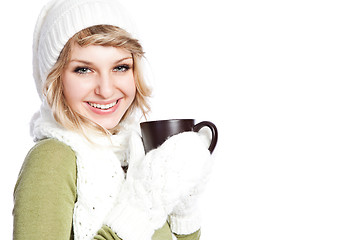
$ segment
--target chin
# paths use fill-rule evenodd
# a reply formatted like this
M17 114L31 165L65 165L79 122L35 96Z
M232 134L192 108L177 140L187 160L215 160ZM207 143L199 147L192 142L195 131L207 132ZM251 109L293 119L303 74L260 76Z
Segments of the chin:
M111 116L96 118L94 117L90 118L92 121L99 125L108 130L110 130L117 126L121 120L124 114L118 114L118 116Z
M115 122L117 123L107 124L99 124L105 128L105 129L110 130L114 128L118 125L119 122Z

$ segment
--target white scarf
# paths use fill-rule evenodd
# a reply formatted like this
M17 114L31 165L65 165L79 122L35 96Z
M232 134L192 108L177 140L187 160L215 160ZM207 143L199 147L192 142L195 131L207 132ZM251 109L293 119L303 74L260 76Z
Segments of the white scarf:
M71 131L65 129L55 121L48 105L45 102L38 113L34 115L31 124L31 132L35 141L47 138L54 138L64 143L72 148L76 155L77 173L77 201L75 204L73 215L73 223L75 240L85 240L92 239L101 228L105 217L112 208L118 192L125 178L125 174L121 166L127 165L126 161L128 154L128 141L131 134L136 132L138 124L135 121L122 123L122 129L119 134L108 137L94 136L89 137L93 143L91 143L78 133Z

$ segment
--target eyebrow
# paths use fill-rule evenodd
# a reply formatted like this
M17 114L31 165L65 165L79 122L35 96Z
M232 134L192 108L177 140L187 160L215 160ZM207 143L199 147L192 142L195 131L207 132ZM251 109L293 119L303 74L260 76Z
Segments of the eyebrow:
M85 60L77 59L73 59L69 61L69 63L71 62L75 62L82 63L87 65L91 65L94 63ZM130 57L125 57L119 60L114 62L114 64L117 64L129 59L132 59L132 56L128 56Z

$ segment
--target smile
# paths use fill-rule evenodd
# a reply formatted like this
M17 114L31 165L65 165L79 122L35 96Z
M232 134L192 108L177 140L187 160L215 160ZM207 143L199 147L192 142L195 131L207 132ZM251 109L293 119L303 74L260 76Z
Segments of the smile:
M90 106L95 108L105 110L109 109L113 107L117 104L118 100L117 100L112 103L104 105L94 103L90 102L87 102Z

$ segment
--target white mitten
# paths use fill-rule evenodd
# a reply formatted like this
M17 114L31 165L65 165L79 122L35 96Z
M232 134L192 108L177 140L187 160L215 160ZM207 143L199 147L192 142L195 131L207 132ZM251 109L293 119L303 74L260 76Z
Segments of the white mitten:
M187 194L181 198L180 202L176 205L171 213L168 218L172 232L181 235L191 234L200 229L201 225L201 214L199 206L199 199L204 190L206 184L209 178L212 169L213 163L213 157L209 157L208 162L199 174L201 174L201 179L191 191ZM204 142L205 146L209 146L211 141L211 136L206 134L206 132L202 132L204 133L199 134Z
M203 176L202 172L208 163L210 154L205 145L197 133L191 132L185 132L169 138L163 145L144 156L142 142L140 137L133 136L131 139L129 166L126 179L123 184L118 197L116 205L105 221L106 224L115 231L120 238L128 240L150 240L155 230L161 227L166 222L167 217L180 202L182 196L188 195L196 186L201 181Z

